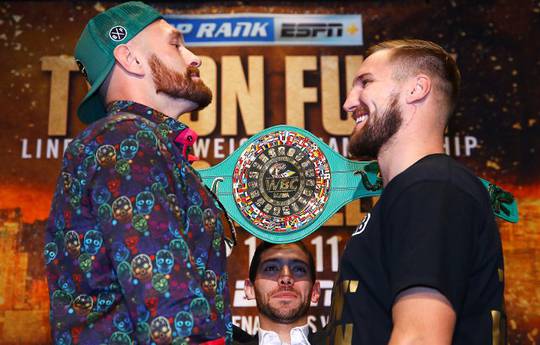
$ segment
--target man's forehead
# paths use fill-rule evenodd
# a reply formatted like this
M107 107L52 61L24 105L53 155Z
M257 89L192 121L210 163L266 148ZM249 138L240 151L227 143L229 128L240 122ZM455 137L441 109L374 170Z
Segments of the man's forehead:
M290 258L298 259L307 263L308 261L308 256L298 245L294 244L281 244L272 247L263 252L261 256L261 262L273 259L277 259Z
M149 25L144 29L146 30L155 33L164 33L170 35L180 35L181 37L181 33L178 30L163 19L160 18Z
M392 68L391 62L390 64L391 50L389 49L384 49L376 52L367 57L361 64L357 74L359 76L367 73L374 74L380 74L386 72Z

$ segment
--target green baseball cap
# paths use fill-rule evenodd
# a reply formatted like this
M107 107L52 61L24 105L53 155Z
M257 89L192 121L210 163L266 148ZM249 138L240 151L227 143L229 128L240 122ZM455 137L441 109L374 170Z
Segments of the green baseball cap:
M90 20L83 31L75 48L75 60L81 72L89 83L91 88L78 107L78 115L81 121L88 124L105 116L106 112L105 106L99 94L98 90L107 77L115 63L113 52L116 46L127 43L147 26L162 17L161 13L144 3L132 1L111 8L101 13Z

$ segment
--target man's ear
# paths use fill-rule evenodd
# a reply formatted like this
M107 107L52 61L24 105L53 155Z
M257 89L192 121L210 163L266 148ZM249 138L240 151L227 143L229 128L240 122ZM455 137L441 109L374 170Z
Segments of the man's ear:
M113 54L115 58L118 65L124 70L129 73L134 74L142 77L145 73L142 65L132 49L126 44L121 44L114 48Z
M247 299L250 300L255 299L255 294L254 287L249 279L246 279L245 282L244 287L244 291Z
M316 280L313 286L311 296L311 303L318 303L320 296L320 282L317 280Z
M431 90L431 78L424 74L419 74L409 80L406 84L406 93L405 98L407 103L409 104L423 101L429 94Z

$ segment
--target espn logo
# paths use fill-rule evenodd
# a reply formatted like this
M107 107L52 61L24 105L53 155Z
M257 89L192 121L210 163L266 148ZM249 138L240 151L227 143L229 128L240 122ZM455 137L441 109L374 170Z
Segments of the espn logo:
M286 38L294 38L317 37L327 38L328 37L343 37L343 23L283 23L281 30L281 37Z

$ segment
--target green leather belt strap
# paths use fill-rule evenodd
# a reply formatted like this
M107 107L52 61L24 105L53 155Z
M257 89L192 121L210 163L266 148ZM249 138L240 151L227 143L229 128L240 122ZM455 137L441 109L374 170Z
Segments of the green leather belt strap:
M320 227L344 205L358 198L381 195L382 183L376 161L354 161L344 158L311 133L303 129L290 126L278 125L264 130L253 136L223 161L215 166L199 171L204 183L215 193L225 208L229 216L248 232L265 241L276 243L289 243L302 239ZM511 222L518 222L517 205L511 194L486 181L482 180L489 192L494 212L499 217Z

